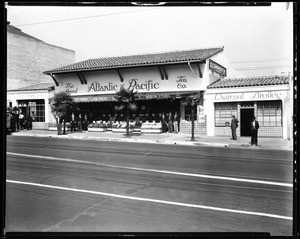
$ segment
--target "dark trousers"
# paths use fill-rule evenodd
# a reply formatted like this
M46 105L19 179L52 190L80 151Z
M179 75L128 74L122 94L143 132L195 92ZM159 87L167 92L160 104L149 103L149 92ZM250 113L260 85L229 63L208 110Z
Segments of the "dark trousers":
M237 139L236 132L236 128L231 128L232 134L232 139L235 140Z
M251 132L251 145L255 144L256 146L258 142L257 138L258 132L258 131L254 129L252 129Z
M71 132L74 131L75 132L76 131L75 126L75 122L73 121L71 121L70 125L71 123Z

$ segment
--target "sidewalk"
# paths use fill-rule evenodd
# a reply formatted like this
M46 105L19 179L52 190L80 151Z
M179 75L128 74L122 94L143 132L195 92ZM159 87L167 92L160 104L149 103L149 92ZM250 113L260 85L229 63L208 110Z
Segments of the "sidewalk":
M275 138L258 138L258 146L250 146L250 137L239 137L235 142L228 137L205 136L201 136L195 135L195 141L191 141L191 135L187 134L172 134L168 133L160 134L131 134L128 138L124 133L102 132L69 132L65 135L57 135L57 131L41 130L23 130L21 131L12 133L11 135L16 136L25 136L46 137L57 138L76 139L87 140L110 141L135 142L146 143L173 144L181 145L202 146L226 147L233 148L265 149L282 150L293 150L293 142L285 139Z

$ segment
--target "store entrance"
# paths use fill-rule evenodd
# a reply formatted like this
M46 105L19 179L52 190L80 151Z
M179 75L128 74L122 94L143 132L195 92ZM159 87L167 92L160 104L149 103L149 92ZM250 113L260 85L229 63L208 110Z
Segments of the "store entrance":
M245 109L241 109L240 112L240 120L241 120L240 124L241 136L251 136L251 131L250 126L252 119L254 115L254 109L252 108L249 108Z

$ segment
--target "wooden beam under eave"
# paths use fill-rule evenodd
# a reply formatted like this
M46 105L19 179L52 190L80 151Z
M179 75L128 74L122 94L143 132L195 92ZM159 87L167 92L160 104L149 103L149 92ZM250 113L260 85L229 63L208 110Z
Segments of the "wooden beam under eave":
M87 81L84 76L80 71L79 73L78 73L81 78L82 82L85 84L87 84Z
M161 66L162 70L163 70L163 74L164 74L166 80L168 80L168 75L164 66Z
M116 70L117 72L121 82L125 81L124 80L119 70L117 68Z
M84 84L82 77L80 73L81 72L78 72L76 73L82 85Z
M164 75L160 66L158 66L159 72L162 80L164 80Z
M49 75L50 75L54 82L55 82L56 86L59 86L59 84L57 80L56 79L53 74L50 73Z

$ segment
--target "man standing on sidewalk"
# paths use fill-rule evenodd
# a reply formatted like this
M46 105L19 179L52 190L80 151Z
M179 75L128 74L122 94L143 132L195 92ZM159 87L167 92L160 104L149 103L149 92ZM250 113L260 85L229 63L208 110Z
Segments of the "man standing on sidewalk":
M70 121L71 128L71 132L74 132L72 131L76 132L75 126L76 122L75 116L74 113L72 113L71 118L71 123Z
M232 136L232 140L237 140L236 131L237 126L238 128L238 122L239 122L235 117L235 115L232 115L231 126Z
M255 144L257 147L257 140L258 142L257 138L259 126L259 124L255 117L253 115L253 119L251 123L251 145Z

